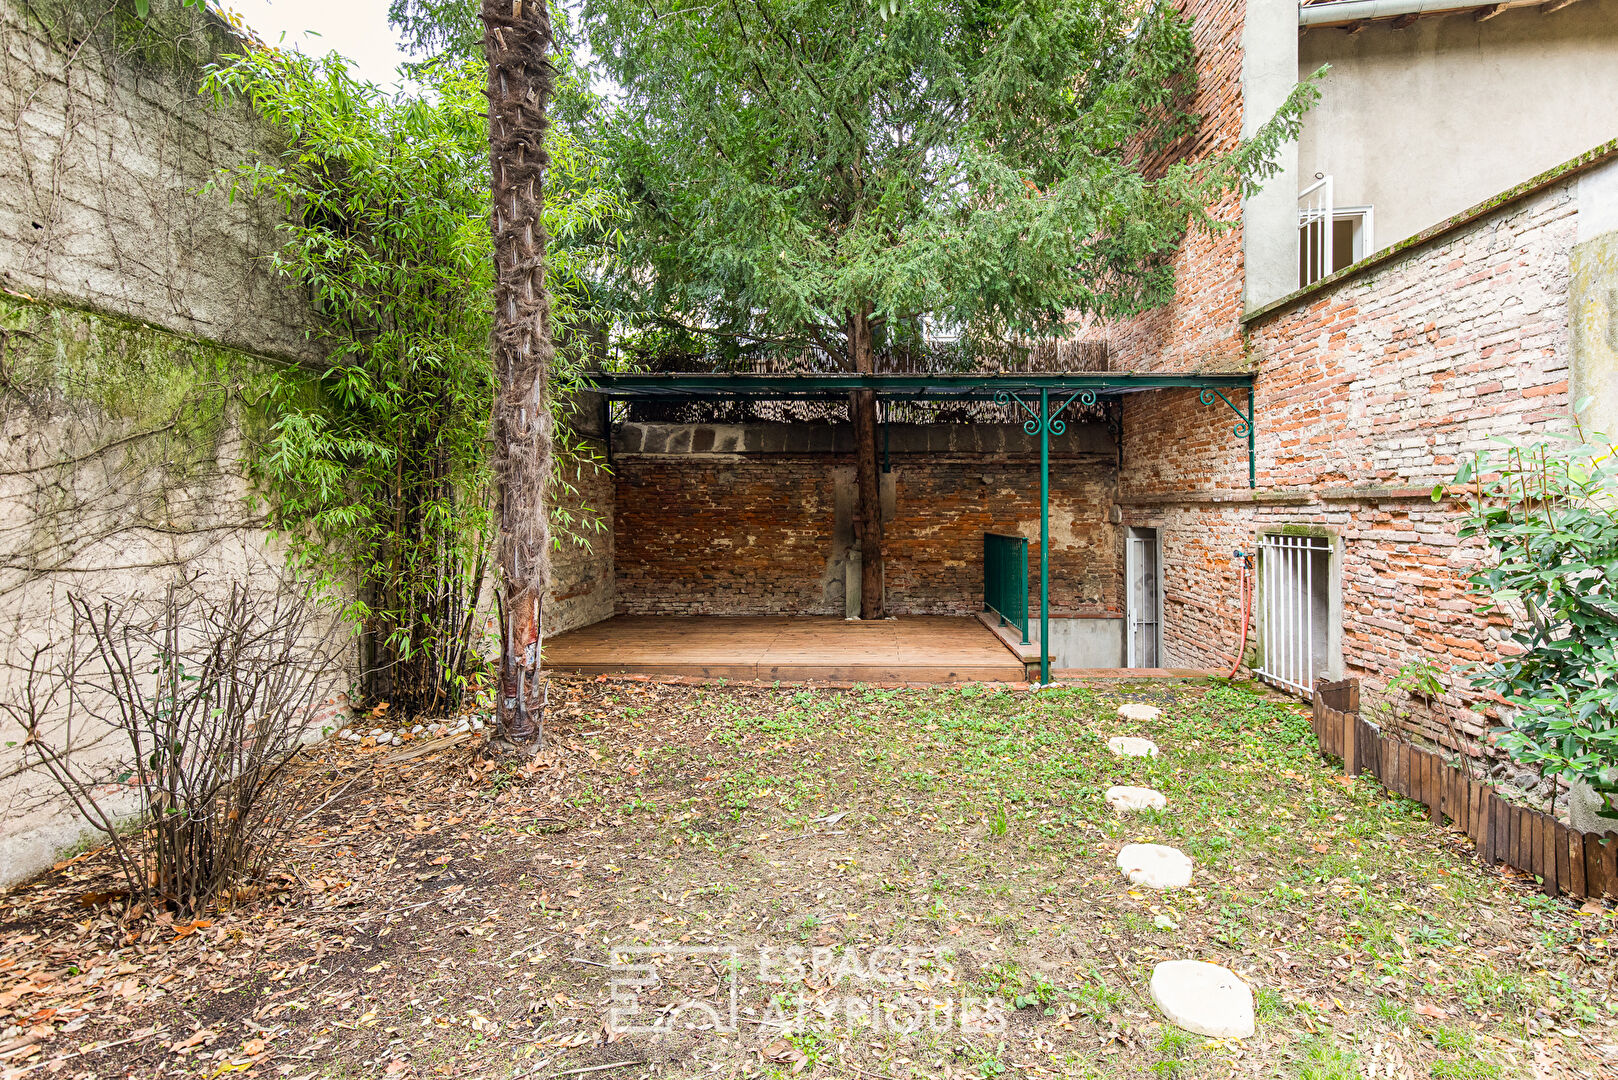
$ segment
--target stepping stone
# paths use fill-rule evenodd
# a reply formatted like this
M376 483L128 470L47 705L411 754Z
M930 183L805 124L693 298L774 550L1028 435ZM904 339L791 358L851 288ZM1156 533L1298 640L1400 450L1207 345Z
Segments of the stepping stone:
M1143 738L1118 736L1109 738L1107 743L1109 751L1117 756L1158 757L1158 750L1155 744L1151 740Z
M1129 786L1112 786L1105 792L1105 801L1112 810L1123 812L1150 809L1158 810L1166 808L1167 800L1163 794L1150 788Z
M1236 974L1223 966L1194 960L1174 960L1156 964L1150 984L1152 998L1170 1022L1188 1031L1214 1038L1250 1038L1255 1032L1253 992Z
M1118 856L1117 865L1131 883L1157 889L1183 888L1190 884L1194 864L1188 856L1173 847L1151 844L1131 844L1123 847Z
M1122 718L1134 721L1149 721L1154 720L1161 716L1161 710L1142 703L1126 703L1118 707L1116 714Z

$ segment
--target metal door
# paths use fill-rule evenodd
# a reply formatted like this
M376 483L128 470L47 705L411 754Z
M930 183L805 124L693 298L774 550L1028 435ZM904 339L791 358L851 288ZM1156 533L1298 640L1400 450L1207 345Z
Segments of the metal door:
M1260 538L1259 590L1261 595L1260 642L1264 657L1258 673L1271 682L1306 696L1311 695L1316 678L1327 674L1331 542L1322 536L1266 535Z

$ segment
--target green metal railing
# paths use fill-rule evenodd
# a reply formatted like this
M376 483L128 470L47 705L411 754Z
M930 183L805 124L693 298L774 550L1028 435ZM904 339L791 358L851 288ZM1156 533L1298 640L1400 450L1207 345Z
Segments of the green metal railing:
M1021 537L984 533L984 608L1000 617L1001 623L1015 626L1021 631L1021 644L1029 644L1028 594L1028 540Z

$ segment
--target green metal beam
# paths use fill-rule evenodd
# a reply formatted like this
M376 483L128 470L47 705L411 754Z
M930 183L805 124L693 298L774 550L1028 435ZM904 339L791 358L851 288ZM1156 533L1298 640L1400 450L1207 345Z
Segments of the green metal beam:
M997 403L1004 405L1014 402L1030 417L1022 426L1028 434L1038 434L1040 438L1040 520L1041 540L1039 590L1040 598L1040 685L1049 685L1051 681L1051 655L1049 625L1049 548L1050 435L1062 435L1067 427L1060 415L1076 400L1085 406L1094 405L1098 392L1088 389L1075 390L1052 409L1051 388L1040 386L1037 409L1013 390L1002 390L994 397Z
M1100 397L1159 389L1250 389L1253 383L1252 374L1094 373L894 374L867 375L847 373L801 374L623 373L594 373L586 377L595 391L613 400L662 397L791 399L796 398L837 399L855 389L871 389L880 396L911 400L992 399L997 393L1049 391L1053 393L1088 391Z
M1247 442L1249 473L1249 488L1256 488L1255 433L1254 401L1252 388L1250 384L1247 388L1247 408L1245 412L1239 408L1219 389L1210 387L1202 389L1198 399L1205 405L1211 405L1215 398L1223 402L1238 418L1237 422L1233 427L1233 432L1237 438L1245 438Z

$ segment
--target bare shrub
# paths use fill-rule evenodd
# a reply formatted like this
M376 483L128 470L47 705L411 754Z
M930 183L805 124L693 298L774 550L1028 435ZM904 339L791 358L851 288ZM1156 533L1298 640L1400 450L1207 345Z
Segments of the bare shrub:
M21 766L47 772L89 824L106 837L132 897L170 906L181 913L198 912L230 891L262 878L293 818L284 779L321 702L342 675L332 620L300 592L285 588L266 595L234 582L222 596L208 596L193 579L171 585L157 602L70 596L71 624L60 638L32 650L18 691L0 707L23 731Z

